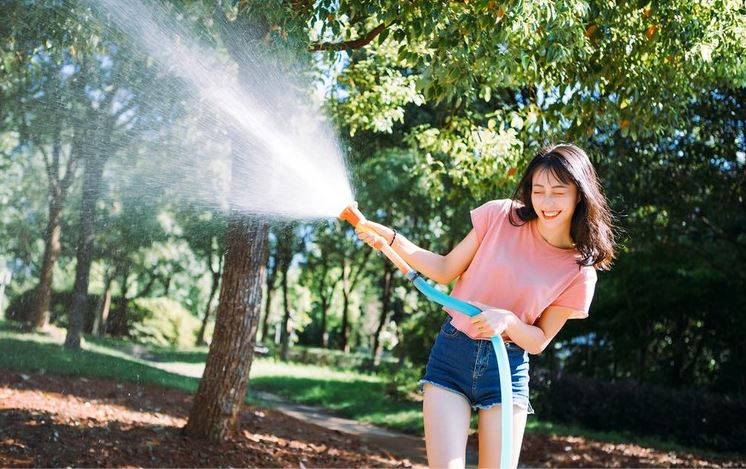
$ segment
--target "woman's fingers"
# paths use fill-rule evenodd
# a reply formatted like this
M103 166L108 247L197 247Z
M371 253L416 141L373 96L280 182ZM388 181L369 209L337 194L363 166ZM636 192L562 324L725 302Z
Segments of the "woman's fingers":
M356 227L356 231L358 230L364 232L371 232L380 235L381 232L380 228L383 225L367 220L361 220Z
M489 306L479 302L473 301L472 301L468 303L476 307L482 311L484 311L491 308Z
M484 326L484 317L482 313L472 317L471 320L472 324L476 326L477 328L481 330Z
M367 244L371 247L375 248L376 240L376 236L368 231L363 231L359 229L356 229L356 233L359 239Z

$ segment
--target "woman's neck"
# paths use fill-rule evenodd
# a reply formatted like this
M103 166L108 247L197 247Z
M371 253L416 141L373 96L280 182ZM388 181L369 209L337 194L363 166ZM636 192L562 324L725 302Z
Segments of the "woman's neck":
M570 225L564 226L548 227L542 222L540 218L536 218L538 232L543 239L553 246L562 249L571 249L575 247L575 245L570 235Z

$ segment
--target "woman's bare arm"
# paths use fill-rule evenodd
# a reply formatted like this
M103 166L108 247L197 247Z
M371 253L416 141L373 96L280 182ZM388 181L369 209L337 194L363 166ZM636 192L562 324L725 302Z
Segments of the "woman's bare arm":
M387 244L394 240L392 248L413 268L427 277L438 283L445 284L449 283L463 273L469 265L474 256L479 245L477 235L473 229L465 238L446 255L437 254L419 247L401 234L397 232L395 239L393 230L383 225L374 222L367 221L359 223L356 231L360 239L369 244L373 245L374 239L365 229L371 228L382 237Z

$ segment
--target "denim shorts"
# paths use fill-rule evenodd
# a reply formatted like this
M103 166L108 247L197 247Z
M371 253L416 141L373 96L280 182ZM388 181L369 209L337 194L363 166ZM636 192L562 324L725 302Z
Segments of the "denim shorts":
M496 356L491 340L476 340L457 330L448 318L442 326L431 351L423 379L419 382L421 390L428 383L462 395L474 410L485 409L501 404L500 382ZM506 348L510 366L513 400L513 404L527 410L532 415L534 411L529 401L529 360L528 353L514 343L507 343Z

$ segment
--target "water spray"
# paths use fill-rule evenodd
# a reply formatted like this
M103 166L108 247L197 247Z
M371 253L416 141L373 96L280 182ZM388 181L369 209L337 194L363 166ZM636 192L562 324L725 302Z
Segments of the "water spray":
M471 317L480 314L481 310L475 306L461 300L452 297L434 288L415 270L407 264L380 235L371 228L362 228L374 236L373 247L381 252L413 283L414 287L430 300L447 308L454 310ZM497 358L502 402L512 404L508 406L503 405L501 415L501 468L512 468L512 439L513 423L512 400L512 383L509 362L505 345L501 337L497 335L490 338ZM356 228L360 222L366 221L365 216L358 210L356 201L346 207L340 214L339 218L346 221Z

